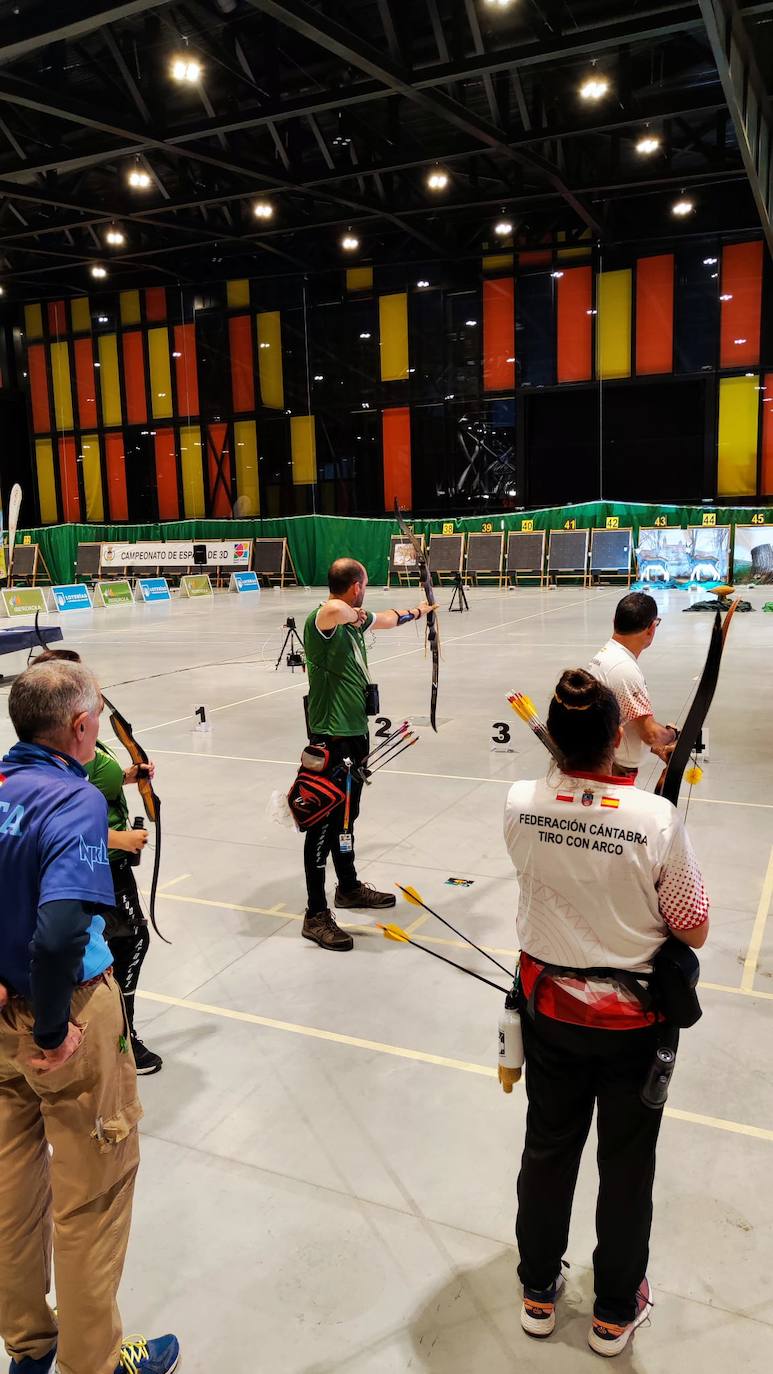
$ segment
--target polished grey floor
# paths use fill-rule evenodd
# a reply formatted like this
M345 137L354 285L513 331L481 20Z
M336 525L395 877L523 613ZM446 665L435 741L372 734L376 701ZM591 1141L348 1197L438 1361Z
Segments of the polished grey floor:
M139 1014L145 1038L166 1059L163 1074L142 1083L144 1156L122 1302L128 1329L179 1332L186 1370L271 1374L501 1374L516 1370L576 1374L599 1365L585 1343L592 1298L593 1156L590 1146L580 1179L568 1256L572 1268L555 1336L545 1344L532 1343L520 1332L513 1243L514 1188L524 1124L524 1092L502 1095L494 1076L497 994L408 946L384 941L368 918L357 926L353 953L331 956L299 938L304 896L301 839L267 817L270 794L289 785L303 741L303 676L275 666L287 614L302 619L320 595L300 591L111 610L67 618L65 641L80 648L155 759L163 812L162 888L157 912L173 948L154 942L145 968ZM751 592L755 613L734 618L710 722L710 759L687 816L713 901L711 938L703 956L705 1018L684 1039L660 1146L651 1267L655 1312L619 1365L646 1374L768 1369L773 1331L770 1273L773 1257L773 921L764 929L773 880L773 747L771 736L773 616L762 613L763 592ZM419 723L420 742L366 792L357 838L361 874L381 888L408 882L453 923L513 962L515 883L502 844L501 819L508 779L538 774L544 752L506 704L508 689L526 690L543 709L561 668L583 663L608 636L618 590L470 590L470 614L444 614L437 736ZM710 617L682 614L687 594L664 594L657 642L642 661L660 720L683 717L705 657ZM379 635L371 656L386 717L427 719L430 669L414 626ZM484 971L443 926L401 902L393 919L416 926L432 948ZM368 603L375 608L415 603L416 593L374 589ZM492 724L510 723L512 753L491 750ZM10 742L5 683L0 684L0 744ZM195 733L192 713L203 704L209 713L211 733ZM449 876L473 879L467 889L446 886Z

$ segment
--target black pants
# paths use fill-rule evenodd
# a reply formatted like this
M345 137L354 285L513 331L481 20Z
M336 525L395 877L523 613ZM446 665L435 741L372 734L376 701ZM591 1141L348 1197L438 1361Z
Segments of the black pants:
M637 1293L648 1264L656 1144L663 1112L645 1107L638 1096L661 1036L657 1027L618 1032L573 1026L540 1015L534 1021L522 1010L528 1104L526 1137L519 1180L516 1234L521 1258L518 1274L524 1286L541 1291L549 1289L560 1270L568 1239L573 1197L581 1156L597 1104L599 1190L596 1215L597 1247L594 1254L595 1316L621 1325L633 1320Z
M304 859L308 901L307 910L309 915L319 915L327 909L325 879L327 858L331 854L341 892L353 892L358 885L353 843L351 851L341 851L339 837L343 829L345 806L344 801L321 823L308 831L305 838ZM363 760L369 752L369 739L367 735L354 737L331 737L312 733L309 742L326 744L330 751L332 768L349 757L355 764ZM358 815L363 784L352 774L349 828L353 841L354 823Z
M127 858L122 857L111 865L116 904L112 910L105 913L105 936L113 958L114 975L123 995L129 1029L134 1034L135 997L141 969L150 943L148 927L141 905L133 869Z

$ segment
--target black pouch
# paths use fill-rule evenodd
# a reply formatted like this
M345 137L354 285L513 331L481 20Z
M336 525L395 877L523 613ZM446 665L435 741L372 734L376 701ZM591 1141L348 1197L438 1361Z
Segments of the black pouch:
M373 682L367 682L365 688L365 694L366 716L377 716L380 712L380 706L379 689L377 684Z
M304 749L301 756L301 767L309 772L321 774L328 772L330 765L330 751L325 745L309 743Z
M700 972L700 964L695 952L688 946L671 935L665 942L653 960L652 987L658 1009L672 1026L685 1029L694 1025L703 1016L696 990Z

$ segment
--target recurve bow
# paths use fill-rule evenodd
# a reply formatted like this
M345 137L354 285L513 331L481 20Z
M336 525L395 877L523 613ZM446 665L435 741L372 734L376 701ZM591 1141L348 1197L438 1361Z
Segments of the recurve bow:
M720 610L716 611L704 668L694 694L692 702L668 763L656 790L676 807L684 772L697 745L699 736L713 699L718 681L722 656L730 624L739 603L737 598L731 604L726 613L723 626Z
M406 523L401 513L397 499L395 499L395 516L402 535L412 545L415 555L419 579L426 601L431 605L435 605L434 589L427 559L420 541ZM437 618L434 612L429 612L426 617L426 636L432 656L432 670L430 712L430 722L433 730L437 733L436 713L438 690L440 646Z

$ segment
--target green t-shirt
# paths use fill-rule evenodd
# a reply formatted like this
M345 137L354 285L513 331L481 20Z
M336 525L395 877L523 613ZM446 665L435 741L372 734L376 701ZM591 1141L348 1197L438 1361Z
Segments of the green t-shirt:
M336 736L358 736L367 734L368 728L365 698L367 679L367 654L364 634L375 618L371 612L362 628L351 625L338 625L324 634L315 626L318 608L307 617L304 628L304 648L307 662L309 686L309 728L311 732Z
M91 762L85 765L85 770L90 782L102 793L108 804L108 827L113 830L122 831L129 829L129 810L123 786L124 770L115 755L101 741L97 741L95 756ZM122 857L123 851L110 849L108 854L111 860Z

